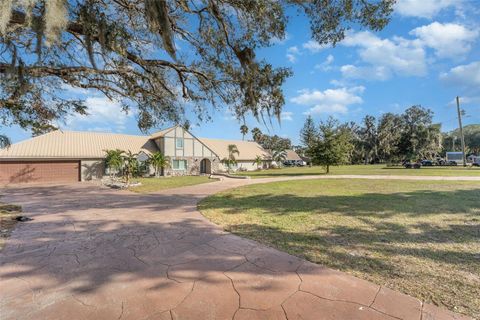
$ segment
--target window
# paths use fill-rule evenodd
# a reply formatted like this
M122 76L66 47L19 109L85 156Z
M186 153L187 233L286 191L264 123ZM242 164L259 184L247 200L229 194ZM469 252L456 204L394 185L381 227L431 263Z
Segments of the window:
M175 140L176 144L176 148L179 149L183 149L184 145L184 139L182 138L176 138Z
M187 166L187 161L185 160L173 160L172 166L173 170L186 170Z

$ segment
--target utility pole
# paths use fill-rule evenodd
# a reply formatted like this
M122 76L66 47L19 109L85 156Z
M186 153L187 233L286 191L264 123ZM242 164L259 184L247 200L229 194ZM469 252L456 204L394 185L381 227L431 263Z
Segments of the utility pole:
M461 114L459 97L458 96L456 97L457 109L458 117L461 140L462 154L463 166L466 167L466 160L465 147L465 143L462 124L461 118Z

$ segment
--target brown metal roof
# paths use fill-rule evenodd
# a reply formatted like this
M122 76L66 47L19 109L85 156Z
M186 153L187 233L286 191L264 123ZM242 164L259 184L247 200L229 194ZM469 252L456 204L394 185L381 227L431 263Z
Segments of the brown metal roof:
M256 158L256 156L260 156L264 159L270 159L271 155L257 143L252 141L230 140L199 138L203 143L219 156L220 160L221 159L228 157L228 145L232 144L236 145L239 151L239 155L235 155L236 160L252 160Z
M286 160L302 160L302 159L295 151L291 149L287 149L286 152L287 153Z
M118 149L138 153L142 151L148 154L158 151L156 144L152 139L163 135L174 128L173 127L158 132L151 136L140 136L120 134L93 132L63 131L58 130L17 143L13 144L8 148L4 149L0 149L0 159L35 159L40 158L49 159L56 158L71 159L94 158L104 158L106 149ZM213 151L221 159L228 157L228 145L235 144L239 150L240 154L235 157L239 160L252 160L259 156L265 159L271 159L271 154L254 141L227 140L198 138L197 139Z
M155 139L156 138L162 137L167 133L171 131L177 127L178 126L174 126L167 128L154 133L151 136L151 138Z
M62 131L58 130L17 143L13 144L8 148L4 149L0 149L0 158L64 158L68 159L91 158L104 158L106 149L119 149L136 153L142 151L148 154L158 151L156 144L151 140L149 136L140 136L120 134L91 132Z

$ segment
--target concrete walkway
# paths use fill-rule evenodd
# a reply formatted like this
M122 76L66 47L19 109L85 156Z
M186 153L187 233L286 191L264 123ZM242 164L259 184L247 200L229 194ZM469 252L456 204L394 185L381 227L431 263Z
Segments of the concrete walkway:
M355 277L314 264L251 241L226 233L203 217L196 209L197 202L206 196L230 188L248 184L283 180L312 178L306 176L293 178L244 180L233 179L171 190L152 195L142 195L108 189L85 183L72 185L15 187L2 190L5 195L4 201L21 204L26 215L35 220L19 224L0 255L0 319L193 319L197 320L212 319L289 319L416 319L420 320L441 319L468 319L413 298Z

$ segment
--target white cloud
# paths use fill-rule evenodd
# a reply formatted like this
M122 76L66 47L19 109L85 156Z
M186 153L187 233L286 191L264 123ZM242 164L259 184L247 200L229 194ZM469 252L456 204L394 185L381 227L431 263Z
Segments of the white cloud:
M297 60L297 55L301 54L300 53L300 51L297 46L292 46L287 49L287 53L286 56L288 60L292 63L295 63Z
M342 87L346 86L346 82L342 79L342 80L331 79L329 83L334 86L337 87Z
M319 64L316 64L314 68L317 69L324 71L328 71L332 69L332 64L334 61L334 56L330 54L329 54L323 62Z
M395 11L401 15L411 17L432 18L440 12L445 9L453 6L460 7L463 1L461 0L398 0L395 6Z
M338 113L344 114L348 112L348 108L350 105L363 103L362 99L359 95L363 93L365 89L362 85L356 87L346 88L346 87L334 89L328 89L323 91L306 89L299 91L299 95L291 99L291 102L301 105L309 106L310 108L305 114L316 114L323 113L327 114Z
M394 75L405 76L423 76L427 74L429 64L436 60L431 57L427 57L427 49L433 49L436 57L441 58L462 59L471 49L473 43L479 34L479 30L471 30L460 24L434 22L430 24L415 28L408 33L416 38L411 39L395 36L388 38L381 38L369 31L355 32L348 32L341 44L344 46L357 48L357 53L364 64L359 66L345 65L340 70L345 78L357 79L386 80Z
M390 39L381 39L367 30L362 32L350 32L342 42L342 45L350 47L358 47L358 54L363 61L377 68L383 68L384 74L393 73L404 76L422 76L427 73L426 54L421 42L417 40L408 40L401 37L394 37Z
M293 112L286 111L282 111L284 112L281 112L280 119L283 121L291 121L293 120L292 115L293 117Z
M463 105L478 105L480 102L480 96L461 96L460 99L460 104ZM456 98L454 98L447 104L450 106L456 106Z
M413 29L409 34L417 36L424 45L434 49L437 56L441 58L460 58L470 51L472 43L478 35L478 31L468 29L462 25L451 23L447 23L443 24L438 22L433 22L433 23Z
M288 54L287 52L286 56L289 62L294 63L298 60L297 59L295 55L291 54Z
M85 104L87 108L88 115L85 116L79 115L72 116L66 119L67 128L80 129L84 127L95 128L102 128L102 131L121 131L125 129L128 119L133 117L134 113L132 110L127 114L124 110L123 112L119 102L111 100L105 97L89 97L85 99Z
M326 46L322 45L317 42L313 40L309 40L308 42L304 43L303 43L302 47L313 53L317 53L326 48Z
M387 67L383 66L375 66L359 67L352 65L344 65L340 68L343 78L354 79L378 80L383 81L389 79L391 75L390 71Z
M452 68L447 72L441 74L440 77L443 80L447 82L457 86L462 87L476 91L480 90L480 61L476 61L469 64L456 66L457 67Z

